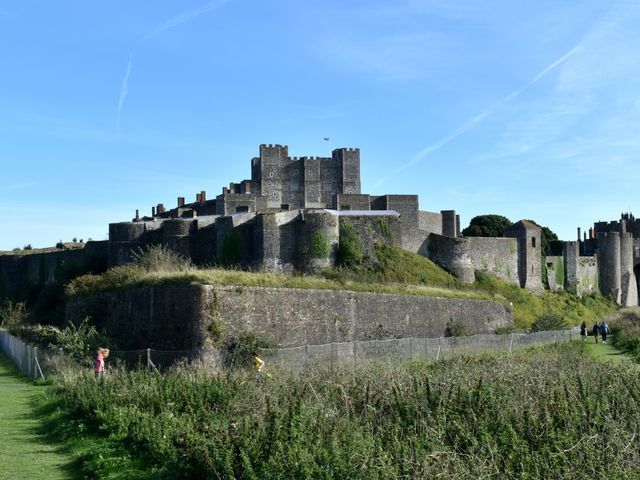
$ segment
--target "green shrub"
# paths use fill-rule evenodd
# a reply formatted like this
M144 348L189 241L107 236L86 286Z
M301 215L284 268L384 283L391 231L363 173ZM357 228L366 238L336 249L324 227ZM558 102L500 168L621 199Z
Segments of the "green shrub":
M150 246L140 247L132 253L132 260L133 264L148 272L167 272L186 271L192 268L190 260L182 255L170 249L164 245L148 245Z
M93 325L90 324L90 320L87 316L77 327L72 322L58 334L57 343L61 349L76 359L86 361L92 358L94 353L104 342L104 340Z
M556 314L550 313L546 313L539 316L536 320L531 327L531 331L535 332L537 331L541 331L562 330L568 328L567 322L560 316Z
M312 233L310 240L311 242L311 251L312 257L320 259L329 257L331 253L331 245L329 239L325 233L317 231Z
M615 346L623 350L631 355L638 361L640 361L640 312L636 309L627 309L619 311L608 323L612 333L612 339Z
M451 319L447 324L445 330L445 337L454 337L463 336L467 335L466 328L462 322L458 320Z
M634 366L616 366L586 359L577 345L563 345L497 357L459 358L434 364L421 363L348 366L340 368L305 369L301 374L272 370L272 376L258 381L243 371L220 375L136 372L114 372L107 381L98 381L89 373L58 379L53 407L68 413L72 418L62 424L75 426L69 435L88 430L100 433L127 449L129 458L146 466L151 478L371 479L466 478L545 479L574 478L578 479L637 478L637 467L640 462L640 444L636 441L640 411L636 392L640 391L640 379ZM91 477L106 478L99 469L113 461L110 452L97 448L83 459L86 467L93 459Z
M347 221L342 221L340 224L340 233L338 255L338 264L345 266L354 266L360 263L365 257L366 251L364 243L351 223Z
M60 332L58 328L52 326L30 325L15 325L8 329L9 333L19 338L27 344L44 348L47 348L57 343Z
M0 326L7 328L16 327L24 324L27 319L27 313L26 304L23 302L14 302L11 300L5 300L3 304L0 307Z
M384 219L379 219L378 224L380 231L384 237L389 238L392 236L392 231L390 226L388 220Z
M250 366L253 355L258 352L263 348L269 348L272 344L266 336L249 331L244 331L239 334L226 336L222 343L221 352L223 361L226 366L231 368L238 367L246 367Z

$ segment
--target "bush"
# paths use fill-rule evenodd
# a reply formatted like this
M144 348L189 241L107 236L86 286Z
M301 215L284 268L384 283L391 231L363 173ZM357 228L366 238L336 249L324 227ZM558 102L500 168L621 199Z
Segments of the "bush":
M145 466L151 478L372 479L469 479L473 478L536 479L609 479L636 478L640 459L640 445L637 441L640 381L636 367L593 362L583 356L579 345L563 345L497 357L459 358L434 364L421 363L350 366L304 370L302 375L273 370L271 377L257 381L240 370L226 375L174 374L159 375L148 372L114 372L108 381L97 382L91 373L58 379L55 406L73 415L71 436L84 429L105 434L128 450L128 457ZM103 449L87 452L103 468L115 461ZM95 470L91 478L113 478Z
M340 224L340 231L338 255L338 264L345 266L354 266L361 263L366 253L364 243L351 223L347 221L342 221Z
M313 258L327 258L331 253L331 245L327 235L320 231L312 232L311 239L311 253Z
M167 272L186 271L192 268L191 261L184 256L170 249L164 245L151 245L143 248L139 248L132 253L133 264L148 272Z
M24 324L27 319L27 313L26 304L23 302L14 302L10 300L6 300L0 307L0 326L7 328L17 327Z
M58 328L52 326L30 325L21 325L9 328L9 333L19 338L27 344L45 348L47 348L57 343L60 332Z
M640 312L635 309L626 309L621 311L611 320L609 325L612 333L612 339L615 346L623 350L634 357L638 361L640 361Z
M225 337L223 341L221 350L223 362L227 367L245 367L250 366L253 355L261 349L270 347L271 343L267 337L246 330L238 335L230 335Z
M550 313L546 313L539 316L536 320L531 327L531 331L535 332L540 331L545 331L562 330L568 328L567 322L563 318L556 314Z
M90 360L97 349L103 344L104 340L100 335L94 326L90 324L90 320L87 316L77 327L72 322L64 329L59 334L57 340L57 345L64 351L78 360Z
M445 337L451 337L466 336L466 328L462 322L458 320L450 320L447 324L445 330Z

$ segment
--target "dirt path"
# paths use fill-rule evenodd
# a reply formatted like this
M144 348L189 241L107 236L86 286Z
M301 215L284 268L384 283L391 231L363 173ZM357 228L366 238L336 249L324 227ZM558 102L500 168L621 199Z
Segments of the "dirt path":
M32 406L33 398L41 392L44 386L37 386L26 380L17 373L8 359L0 353L0 480L29 479L45 480L71 479L76 478L72 472L71 465L71 458L58 452L56 446L51 444L36 430L42 427Z

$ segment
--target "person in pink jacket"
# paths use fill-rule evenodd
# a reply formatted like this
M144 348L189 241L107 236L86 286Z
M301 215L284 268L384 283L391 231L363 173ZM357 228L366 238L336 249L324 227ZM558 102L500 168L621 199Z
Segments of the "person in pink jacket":
M105 360L109 354L109 349L102 348L98 348L97 352L97 356L95 360L95 372L96 376L102 376L105 370Z

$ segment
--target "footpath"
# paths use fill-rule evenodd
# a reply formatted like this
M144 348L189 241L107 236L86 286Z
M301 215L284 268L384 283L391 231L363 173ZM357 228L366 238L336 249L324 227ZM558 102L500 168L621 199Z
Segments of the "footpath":
M0 352L0 480L30 479L45 480L71 479L76 478L71 467L72 458L56 451L59 447L47 441L46 436L39 432L42 427L33 405L34 398L42 392L43 386L38 386L27 380L18 373L9 359Z
M590 335L584 346L585 352L592 357L599 360L610 361L616 363L622 363L633 364L634 362L633 358L615 347L609 342L606 344L602 344L601 340L596 344Z

